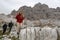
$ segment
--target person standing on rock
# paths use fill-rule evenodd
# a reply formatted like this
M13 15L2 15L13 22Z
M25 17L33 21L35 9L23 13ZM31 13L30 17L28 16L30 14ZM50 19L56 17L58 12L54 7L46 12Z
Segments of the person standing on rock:
M24 21L24 17L23 13L19 13L16 15L17 25L17 34L19 38L20 27L22 26L23 19Z

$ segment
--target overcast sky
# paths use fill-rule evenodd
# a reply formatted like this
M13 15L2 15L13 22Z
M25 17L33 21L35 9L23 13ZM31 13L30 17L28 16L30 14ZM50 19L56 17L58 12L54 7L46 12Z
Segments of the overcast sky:
M14 9L18 10L19 8L20 7L24 5L31 6L33 7L35 4L39 2L43 4L47 4L48 6L53 8L60 7L60 0L0 0L0 13L3 13L8 14Z

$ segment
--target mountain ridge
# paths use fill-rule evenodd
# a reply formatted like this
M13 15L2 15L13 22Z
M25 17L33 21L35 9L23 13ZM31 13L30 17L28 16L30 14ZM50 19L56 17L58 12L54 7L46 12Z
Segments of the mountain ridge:
M59 19L60 21L60 7L54 8L49 8L48 5L39 3L37 3L37 5L36 3L34 7L23 6L21 7L17 10L18 11L14 10L12 11L10 15L16 16L15 15L19 12L23 12L26 18L30 19L28 20L33 20L46 19Z

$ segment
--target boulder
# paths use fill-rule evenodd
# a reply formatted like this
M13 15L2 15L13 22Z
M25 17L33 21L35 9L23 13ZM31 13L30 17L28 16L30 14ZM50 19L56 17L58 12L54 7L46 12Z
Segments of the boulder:
M55 29L48 27L41 28L39 27L28 27L24 29L21 29L20 35L19 39L22 40L57 40L57 33L56 29Z
M42 29L40 33L40 40L57 40L57 33L56 29L53 29L49 27L46 27L42 28Z

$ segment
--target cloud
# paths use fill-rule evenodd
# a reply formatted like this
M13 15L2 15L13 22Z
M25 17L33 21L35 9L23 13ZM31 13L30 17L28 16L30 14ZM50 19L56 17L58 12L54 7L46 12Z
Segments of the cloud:
M31 6L33 7L35 4L39 2L43 4L47 4L48 6L53 8L60 7L60 0L1 0L0 3L0 13L4 13L8 14L9 13L14 9L18 10L19 8L20 7L24 5Z
M44 3L48 5L48 6L53 8L60 7L60 1L58 0L40 0L41 3Z

